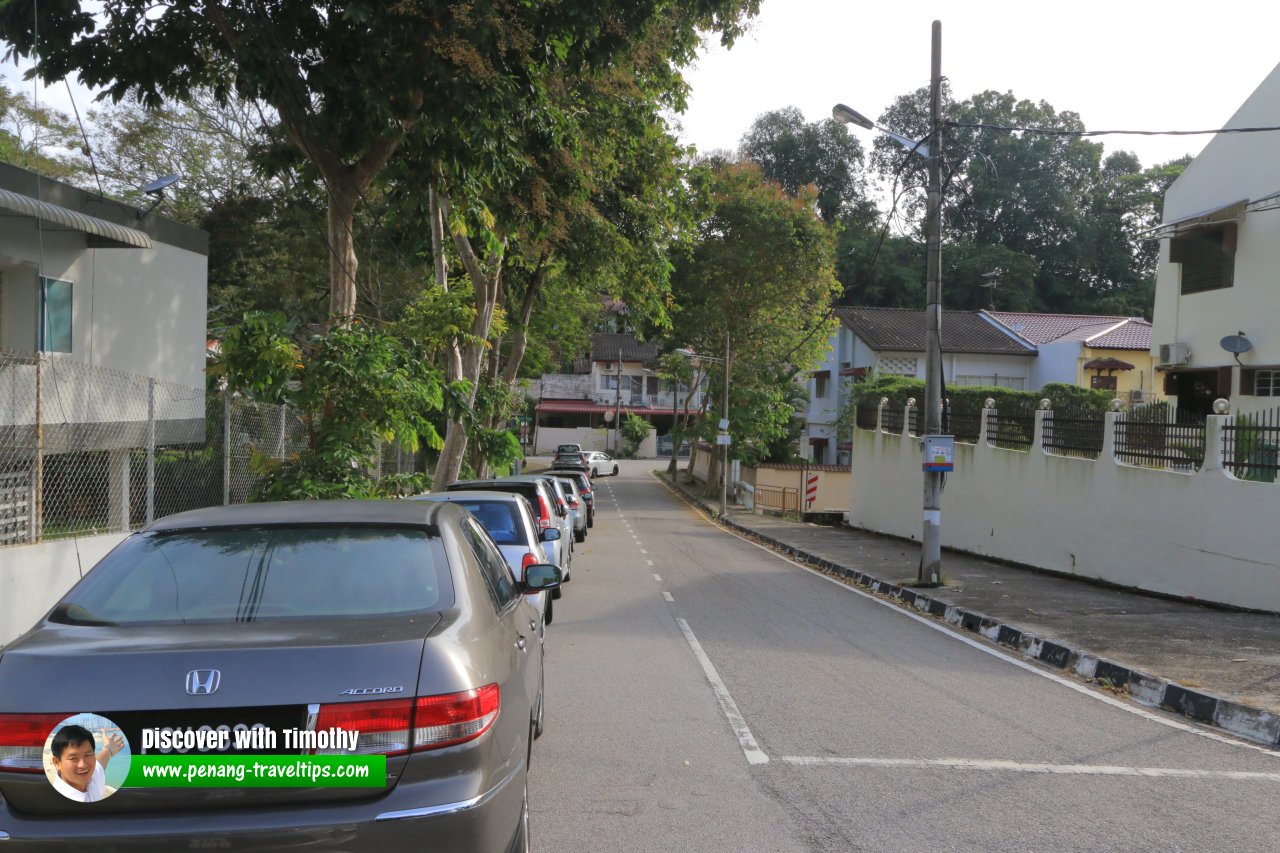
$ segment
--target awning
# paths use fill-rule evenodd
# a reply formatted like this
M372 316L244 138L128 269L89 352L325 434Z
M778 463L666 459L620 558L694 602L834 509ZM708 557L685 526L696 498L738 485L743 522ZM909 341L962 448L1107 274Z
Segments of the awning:
M1155 228L1141 233L1137 236L1149 239L1163 239L1194 228L1222 223L1240 221L1249 203L1249 199L1242 199L1227 205L1206 210L1171 222L1163 223Z
M1134 365L1119 359L1112 357L1092 359L1084 364L1083 368L1087 370L1130 370L1134 369Z
M34 218L72 230L97 236L119 246L151 249L153 244L150 237L144 232L42 201L8 190L0 189L0 210Z
M1280 209L1280 190L1261 197L1250 202L1245 209L1248 212L1258 212L1270 210Z
M826 379L830 377L830 370L820 370L818 371L813 371L811 375L815 379Z
M828 445L829 441L829 437L809 437L809 445L812 447L824 447Z

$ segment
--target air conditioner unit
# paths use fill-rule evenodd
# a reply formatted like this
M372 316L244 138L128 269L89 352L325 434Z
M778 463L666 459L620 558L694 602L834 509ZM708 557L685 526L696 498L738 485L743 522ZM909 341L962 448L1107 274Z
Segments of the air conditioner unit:
M1159 361L1161 365L1179 365L1188 363L1191 359L1191 354L1190 347L1184 343L1170 343L1168 344L1161 344L1159 348Z
M1140 403L1144 401L1144 391L1141 389L1133 389L1129 391L1130 403Z

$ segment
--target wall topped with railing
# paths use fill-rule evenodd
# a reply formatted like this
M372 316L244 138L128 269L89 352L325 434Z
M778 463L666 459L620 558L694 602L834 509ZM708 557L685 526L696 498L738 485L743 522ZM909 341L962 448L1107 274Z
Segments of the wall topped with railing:
M945 546L1049 570L1186 598L1280 612L1280 554L1271 531L1280 512L1280 489L1276 485L1280 453L1280 410L1238 416L1223 414L1192 419L1161 403L1125 412L1059 409L981 410L973 443L956 441L955 471L947 476L942 505L942 538ZM921 526L921 456L910 413L884 421L885 406L877 406L872 429L866 411L855 417L850 524L863 528L918 540Z

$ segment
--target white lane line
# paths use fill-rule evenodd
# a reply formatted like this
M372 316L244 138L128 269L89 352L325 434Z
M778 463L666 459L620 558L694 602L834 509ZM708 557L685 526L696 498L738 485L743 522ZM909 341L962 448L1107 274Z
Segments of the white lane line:
M643 549L640 549L640 553L642 554L646 554L648 553L647 550Z
M697 511L690 508L705 523L765 552L782 561L808 572L849 592L862 597L980 651L1095 700L1167 727L1222 743L1259 752L1280 759L1280 753L1266 747L1238 740L1176 721L1096 691L1069 679L1038 667L955 631L950 626L911 612L897 605L788 558L767 547L721 527Z
M646 564L649 566L653 566L654 564L655 563L651 560L647 560L646 558Z
M1060 775L1115 776L1159 778L1216 779L1280 782L1280 773L1120 766L1036 763L1028 763L1005 760L988 760L953 758L930 759L858 758L785 756L779 760L789 765L810 767L833 766L881 768L938 769Z
M701 666L720 705L744 753L749 764L768 764L769 758L759 747L736 704L687 622L680 617L676 621Z
M670 603L675 602L671 593L667 591L663 591L662 594L665 600Z
M655 581L661 583L662 579L660 575L654 572L653 577Z

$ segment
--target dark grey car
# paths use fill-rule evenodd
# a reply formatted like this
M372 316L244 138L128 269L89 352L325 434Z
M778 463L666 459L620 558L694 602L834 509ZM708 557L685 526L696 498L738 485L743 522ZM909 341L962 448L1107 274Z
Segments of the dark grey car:
M528 849L527 772L532 740L541 727L543 674L540 615L523 593L558 585L557 567L529 566L523 586L516 581L496 545L469 513L449 503L346 501L248 505L173 515L130 537L89 572L42 621L0 653L0 850L164 850L189 849L444 850L495 851ZM358 719L358 753L388 755L384 788L124 788L102 802L75 803L58 794L44 776L40 750L55 719L85 710L115 720L139 755L142 729L254 726L323 731L336 721ZM210 670L220 674L213 691L207 690Z

